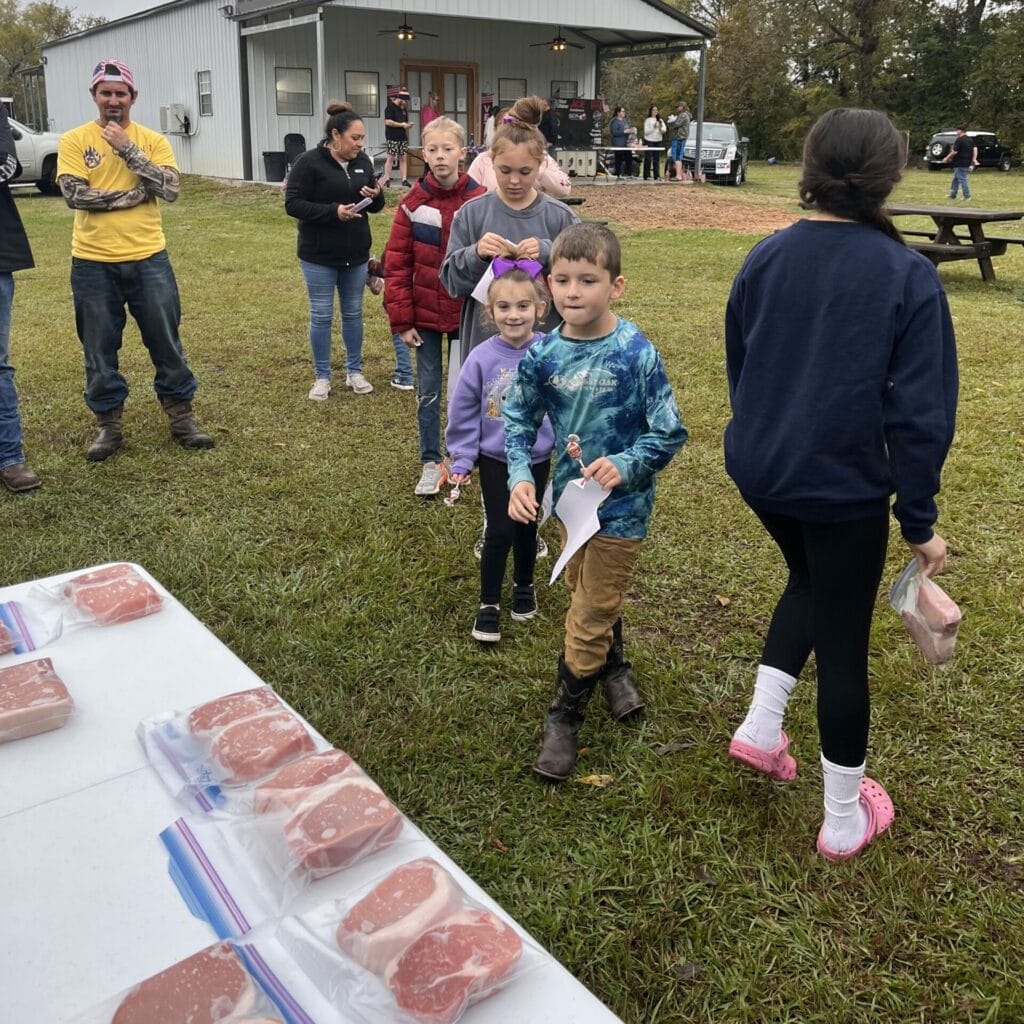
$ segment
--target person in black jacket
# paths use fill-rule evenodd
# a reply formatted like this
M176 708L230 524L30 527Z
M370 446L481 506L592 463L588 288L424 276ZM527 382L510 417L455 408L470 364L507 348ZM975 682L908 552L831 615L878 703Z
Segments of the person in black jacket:
M365 125L346 103L330 104L324 138L316 148L303 154L290 169L285 195L285 210L298 220L298 257L310 297L310 337L315 379L308 398L323 401L331 391L331 341L335 290L340 300L343 339L346 351L346 385L359 395L371 392L374 388L361 372L363 333L363 295L372 240L366 213L380 211L385 204L382 189L374 178L372 162L364 152ZM356 209L362 201L366 208Z
M32 268L34 263L26 234L7 182L20 174L22 169L18 159L5 107L0 102L0 479L11 492L23 492L39 487L41 482L38 476L26 465L22 447L22 435L13 367L8 363L12 304L14 293L14 271Z

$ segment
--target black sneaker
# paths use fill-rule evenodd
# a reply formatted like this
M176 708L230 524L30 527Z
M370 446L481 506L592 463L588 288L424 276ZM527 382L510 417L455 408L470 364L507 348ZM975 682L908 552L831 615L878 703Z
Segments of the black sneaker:
M471 634L473 638L483 643L497 643L501 640L500 627L500 610L498 606L492 605L483 605L478 610Z
M513 620L521 622L532 620L538 610L534 585L515 585L513 589L513 597L511 615Z

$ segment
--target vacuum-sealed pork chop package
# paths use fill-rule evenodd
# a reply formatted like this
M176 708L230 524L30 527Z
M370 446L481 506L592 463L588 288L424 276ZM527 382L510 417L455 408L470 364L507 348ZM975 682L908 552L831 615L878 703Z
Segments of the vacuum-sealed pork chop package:
M137 733L151 763L168 789L188 807L206 812L218 808L233 813L252 814L257 787L286 765L327 746L292 709L287 706L269 686L260 686L218 698L190 709L166 712L140 723Z
M51 659L43 658L0 669L0 742L12 741L60 728L65 724L73 709L73 701L65 685L54 669Z
M937 583L922 574L913 559L890 590L890 603L899 614L912 639L930 663L941 666L952 659L962 615L958 606Z
M127 563L119 563L77 576L67 581L63 587L63 592L76 608L85 613L99 625L111 625L129 621L146 616L160 610L162 606L162 598L152 585Z
M296 807L320 785L346 777L360 776L364 773L351 756L340 750L332 749L303 757L286 766L256 788L254 800L255 813L265 813L271 810Z

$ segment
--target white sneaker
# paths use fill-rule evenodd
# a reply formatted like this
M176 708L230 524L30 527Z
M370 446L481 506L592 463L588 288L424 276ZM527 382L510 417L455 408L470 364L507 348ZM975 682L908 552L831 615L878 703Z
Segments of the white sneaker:
M420 496L430 496L438 494L448 479L448 468L442 463L427 462L423 466L421 476L415 488L415 495Z
M308 399L316 401L323 401L327 399L331 391L331 383L329 379L325 378L316 378L313 386L308 395Z
M368 394L374 390L373 385L359 372L355 372L346 374L346 386L350 388L357 394Z

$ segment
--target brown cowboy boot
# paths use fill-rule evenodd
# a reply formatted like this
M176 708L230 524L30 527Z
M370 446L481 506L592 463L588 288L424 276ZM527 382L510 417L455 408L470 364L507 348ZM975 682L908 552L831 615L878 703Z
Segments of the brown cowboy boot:
M625 658L622 631L622 621L620 617L613 625L613 638L603 673L602 680L605 697L613 717L617 720L622 721L645 707L645 702L635 687L635 678L631 663Z
M564 657L560 657L556 688L552 702L545 719L541 751L533 767L535 773L547 781L561 782L568 778L577 760L577 736L584 719L584 712L600 673L579 679L571 673L565 664Z
M214 447L215 443L211 437L200 429L196 422L190 400L178 400L163 396L158 397L170 422L170 431L173 438L186 449L209 449Z
M0 470L0 480L7 489L13 493L22 493L32 490L41 486L41 481L37 474L24 462L9 465Z
M123 430L122 426L123 404L105 412L95 413L95 418L98 432L94 440L87 450L87 460L92 461L102 461L112 456L123 447Z

